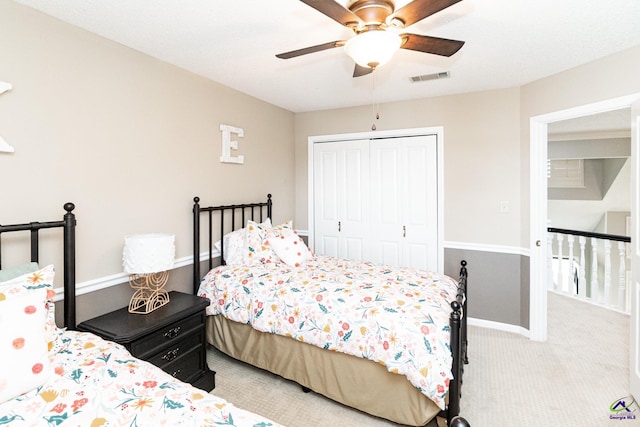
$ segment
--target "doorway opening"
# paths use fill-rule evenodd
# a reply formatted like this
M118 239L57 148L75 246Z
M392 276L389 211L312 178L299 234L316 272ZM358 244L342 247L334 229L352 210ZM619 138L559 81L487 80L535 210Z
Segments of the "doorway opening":
M608 100L530 118L530 238L531 245L530 268L530 339L536 341L546 341L547 337L547 213L548 206L547 177L548 142L548 125L555 122L627 108L640 98L640 93Z

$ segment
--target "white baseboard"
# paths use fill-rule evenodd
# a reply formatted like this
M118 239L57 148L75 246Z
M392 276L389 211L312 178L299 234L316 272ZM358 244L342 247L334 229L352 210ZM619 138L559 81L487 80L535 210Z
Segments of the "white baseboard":
M125 272L115 274L82 282L76 283L76 296L78 296L126 283L128 283L128 276ZM175 269L193 265L193 256L188 256L175 260L172 269ZM54 298L55 302L63 300L64 292L63 287L53 289L57 294ZM201 261L208 259L208 252L201 253L200 258ZM212 256L215 258L221 256L215 249Z
M520 326L508 324L492 321L468 317L468 326L475 326L518 334L523 336L529 339L529 330L526 329Z

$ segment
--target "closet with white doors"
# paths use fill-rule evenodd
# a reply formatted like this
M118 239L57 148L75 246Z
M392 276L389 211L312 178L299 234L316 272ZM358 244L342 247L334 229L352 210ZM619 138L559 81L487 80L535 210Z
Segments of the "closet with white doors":
M441 267L441 240L439 222L440 215L438 133L405 135L326 141L310 141L310 165L312 172L310 183L310 242L315 253L346 258L372 261L383 264L439 271Z

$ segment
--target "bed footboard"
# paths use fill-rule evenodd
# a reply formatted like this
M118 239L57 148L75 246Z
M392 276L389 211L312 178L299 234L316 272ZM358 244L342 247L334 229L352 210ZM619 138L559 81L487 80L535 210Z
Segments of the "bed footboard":
M450 318L451 335L450 336L450 345L453 359L452 364L452 373L454 377L449 386L449 399L446 413L447 425L450 427L468 427L469 423L463 418L459 416L462 380L464 370L463 365L468 363L467 350L467 323L466 308L467 300L466 296L467 282L467 262L462 259L460 271L458 289L456 300L451 303L452 311Z

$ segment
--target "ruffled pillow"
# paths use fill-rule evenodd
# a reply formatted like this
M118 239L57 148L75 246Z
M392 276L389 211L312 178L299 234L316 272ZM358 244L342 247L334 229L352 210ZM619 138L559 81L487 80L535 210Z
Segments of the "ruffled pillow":
M307 260L314 256L313 254L303 241L294 230L285 227L278 236L268 237L268 244L278 257L289 266L296 268L303 266Z

